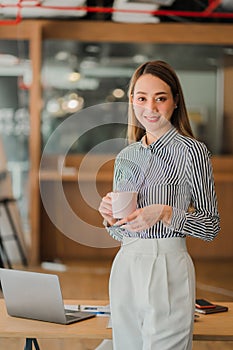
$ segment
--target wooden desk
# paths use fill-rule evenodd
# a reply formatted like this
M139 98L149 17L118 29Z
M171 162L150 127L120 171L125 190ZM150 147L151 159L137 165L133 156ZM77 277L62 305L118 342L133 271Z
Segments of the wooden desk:
M9 338L28 338L57 339L74 338L111 339L112 335L112 330L107 328L109 317L97 317L68 325L64 325L20 318L12 317L7 314L4 300L0 298L0 337ZM95 305L107 305L109 301L91 300L65 300L65 304L74 305L82 304Z
M230 309L226 312L219 313L206 315L202 314L198 314L200 316L194 324L193 340L200 341L233 341L233 302L217 302L215 303L226 306Z
M45 339L85 338L86 339L111 339L112 335L111 329L107 328L109 317L97 317L87 320L69 325L62 325L32 320L16 318L8 316L6 310L4 300L0 298L0 337L6 338ZM208 315L200 315L200 316L194 326L194 331L193 340L204 341L233 341L233 302L219 302L217 303L230 307L228 312L219 313ZM104 305L108 304L108 301L92 300L66 300L64 304L70 304L74 305L79 304ZM31 347L27 347L27 349L31 349Z

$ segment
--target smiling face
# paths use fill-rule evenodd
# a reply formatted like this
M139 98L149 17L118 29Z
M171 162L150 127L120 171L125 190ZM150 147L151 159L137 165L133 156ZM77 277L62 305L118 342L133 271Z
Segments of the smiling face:
M144 74L139 77L135 84L132 99L133 106L135 115L140 124L145 128L147 137L147 141L149 144L155 141L170 129L171 125L170 121L174 110L176 106L176 102L173 97L170 86L159 78L151 74Z

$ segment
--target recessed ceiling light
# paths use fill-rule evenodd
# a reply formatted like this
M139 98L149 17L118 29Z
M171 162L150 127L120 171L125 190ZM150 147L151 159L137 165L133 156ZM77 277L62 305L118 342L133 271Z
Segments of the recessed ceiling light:
M138 54L133 56L133 60L134 62L139 64L147 61L148 59L149 58L144 55Z
M72 72L69 74L69 78L68 78L70 82L77 82L79 79L80 81L81 75L79 72Z
M96 54L100 52L100 47L96 45L87 45L85 51L89 53Z
M224 50L223 50L225 54L229 55L233 55L233 48L229 47L228 48L224 48Z
M63 61L68 60L68 59L70 55L68 52L64 51L60 51L55 55L55 59L59 61Z
M122 89L116 88L118 89L114 89L112 93L112 95L116 98L122 98L125 94L125 93Z

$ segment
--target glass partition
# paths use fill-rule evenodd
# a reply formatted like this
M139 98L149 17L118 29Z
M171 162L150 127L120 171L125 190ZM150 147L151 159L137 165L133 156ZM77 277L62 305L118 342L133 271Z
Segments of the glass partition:
M42 130L43 144L45 145L54 131L63 123L62 133L55 143L46 148L46 152L57 154L68 146L70 135L75 133L81 124L88 123L88 119L80 117L79 124L71 125L63 122L76 112L77 116L85 110L92 110L101 103L103 108L97 107L95 118L99 120L98 128L92 128L68 149L70 153L85 153L104 140L118 137L122 139L125 134L127 118L127 91L130 78L132 73L138 65L148 60L162 59L168 62L174 67L180 78L182 84L191 123L196 137L200 140L205 142L213 154L221 154L222 150L223 116L223 77L224 59L233 49L228 47L209 45L205 46L201 45L149 44L112 43L87 43L72 41L45 40L43 50L43 63L42 74L44 105L42 120ZM122 124L114 125L115 114L106 106L114 102L120 102L117 116L122 116ZM123 146L123 143L107 150L102 147L102 152L117 152L119 147Z
M29 160L28 142L30 129L29 120L29 114L28 101L29 95L28 91L31 78L31 71L28 50L28 41L1 40L0 67L0 131L1 151L5 158L6 164L2 158L1 163L2 169L6 168L11 175L12 189L12 193L7 194L17 199L22 220L23 228L25 233L29 233L28 204L28 182Z

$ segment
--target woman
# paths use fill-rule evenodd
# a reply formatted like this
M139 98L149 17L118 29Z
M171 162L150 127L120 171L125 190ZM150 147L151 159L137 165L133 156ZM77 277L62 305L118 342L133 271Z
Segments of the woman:
M191 236L210 241L216 236L219 230L219 218L209 153L205 145L194 138L188 118L181 86L174 70L164 61L152 61L142 65L137 69L132 77L129 89L129 107L128 136L131 144L121 151L116 158L114 173L114 191L138 191L137 210L119 221L113 218L112 211L111 192L102 199L99 209L107 229L112 237L121 241L122 245L113 263L110 279L110 297L113 333L113 350L188 350L192 348L192 333L194 317L195 293L195 281L194 268L186 247L185 236Z

